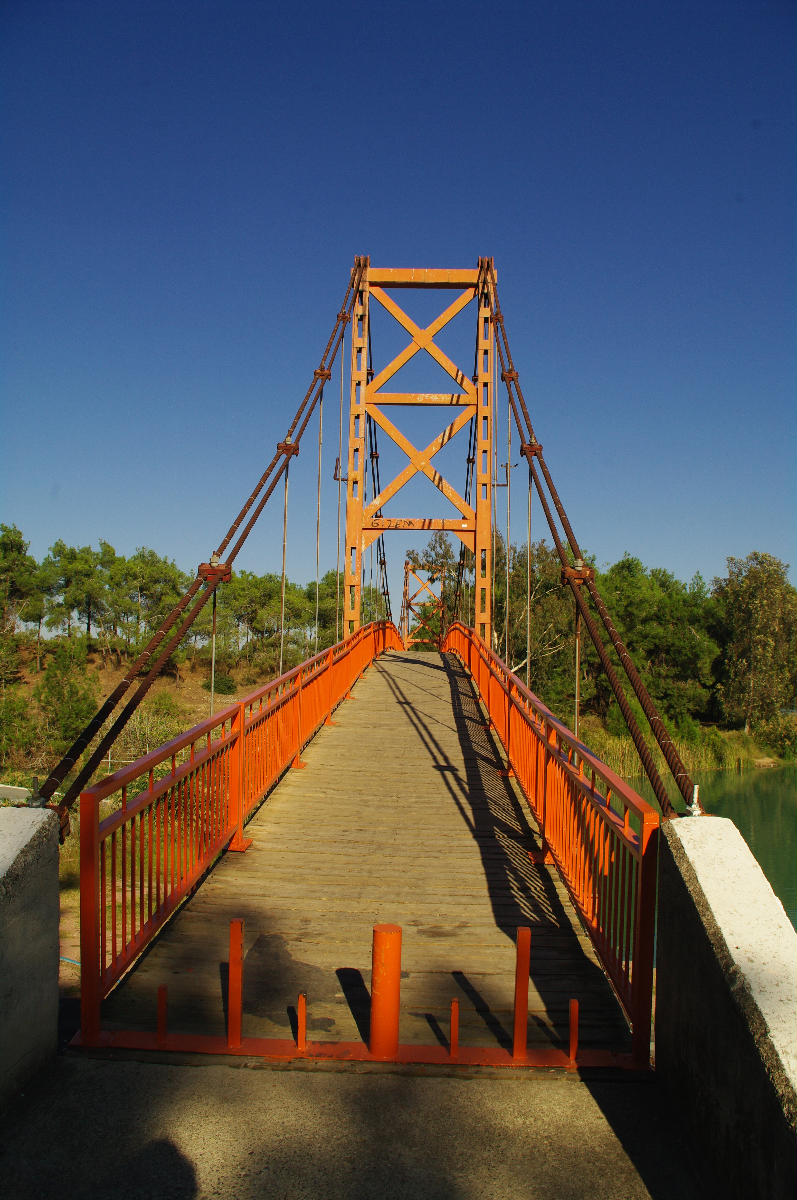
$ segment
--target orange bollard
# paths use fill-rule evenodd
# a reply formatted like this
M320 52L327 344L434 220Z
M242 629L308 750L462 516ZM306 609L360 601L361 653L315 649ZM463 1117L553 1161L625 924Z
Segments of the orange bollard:
M243 919L232 919L230 923L230 939L228 981L228 1003L227 1044L229 1048L237 1048L241 1047L242 1023L242 985L243 963Z
M452 1061L457 1061L459 1050L459 1003L457 999L452 999L450 1011L450 1027L449 1050L449 1056Z
M518 927L516 945L516 965L514 1011L514 1024L512 1057L515 1059L527 1057L528 1000L530 957L530 927Z
M398 1048L400 995L401 949L402 930L400 926L389 924L373 926L371 1004L369 1049L372 1056L383 1061L388 1061L396 1057Z
M297 1050L301 1052L305 1052L307 1043L306 1032L306 1012L307 1000L306 993L299 993L297 1003Z
M579 1027L579 1003L577 999L571 999L569 1003L569 1062L571 1066L575 1066L578 1047Z

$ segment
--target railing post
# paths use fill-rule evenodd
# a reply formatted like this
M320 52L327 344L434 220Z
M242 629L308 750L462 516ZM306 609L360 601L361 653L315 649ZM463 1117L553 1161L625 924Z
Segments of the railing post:
M333 725L332 717L333 705L333 652L331 647L327 654L326 663L327 687L326 691L327 697L327 715L324 723L327 725Z
M230 766L229 773L231 821L235 831L229 846L230 851L243 852L252 844L252 838L244 838L243 831L245 812L245 730L246 716L244 703L239 703L231 727L231 738L233 742L230 751Z
M300 666L297 676L297 693L296 701L297 713L297 719L296 723L297 729L296 753L291 763L291 767L296 769L303 768L307 765L301 758L301 753L303 740L302 703L302 669Z
M100 1030L100 1007L102 998L99 935L99 817L98 804L91 792L83 792L80 797L80 935L81 957L81 1041L83 1045L96 1045ZM111 886L115 888L117 880L113 879Z
M511 675L508 671L506 679L506 734L505 747L507 759L507 777L514 777L515 773L513 768L512 757L512 743L511 734L512 712L512 682Z

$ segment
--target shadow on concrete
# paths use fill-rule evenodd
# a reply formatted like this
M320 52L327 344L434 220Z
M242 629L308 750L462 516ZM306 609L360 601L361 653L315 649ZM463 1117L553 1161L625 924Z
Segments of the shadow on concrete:
M257 1070L252 1063L159 1062L71 1055L62 1056L29 1087L0 1127L0 1163L9 1200L37 1200L67 1192L73 1200L186 1200L197 1195L246 1200L267 1196L322 1197L326 1200L484 1200L588 1200L704 1200L715 1193L703 1186L653 1080L595 1081L585 1088L576 1079L547 1074L433 1077L403 1072Z

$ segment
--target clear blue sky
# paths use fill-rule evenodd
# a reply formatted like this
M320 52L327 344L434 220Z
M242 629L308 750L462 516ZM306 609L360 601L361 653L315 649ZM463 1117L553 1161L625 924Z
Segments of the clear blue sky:
M795 564L795 12L792 0L622 2L332 4L181 0L29 0L0 7L3 195L2 393L4 434L2 520L18 524L40 558L58 536L75 545L108 540L123 554L147 544L192 572L218 542L284 432L328 337L356 253L392 266L470 266L480 254L495 256L507 329L539 439L583 547L604 565L629 552L684 579L724 573L725 556L765 550ZM289 574L302 581L314 576L315 451L308 444L291 476ZM335 389L327 410L322 568L335 566ZM274 504L236 565L278 571L281 507ZM394 589L404 545L387 540Z

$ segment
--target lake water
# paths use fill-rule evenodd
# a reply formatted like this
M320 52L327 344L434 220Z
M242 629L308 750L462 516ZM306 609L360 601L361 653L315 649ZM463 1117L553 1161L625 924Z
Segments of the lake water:
M740 773L729 771L702 772L695 775L694 782L698 784L701 804L706 811L714 815L730 818L742 834L785 909L793 925L797 928L797 765L782 768L750 769ZM652 803L652 791L646 781L635 780L631 783Z

